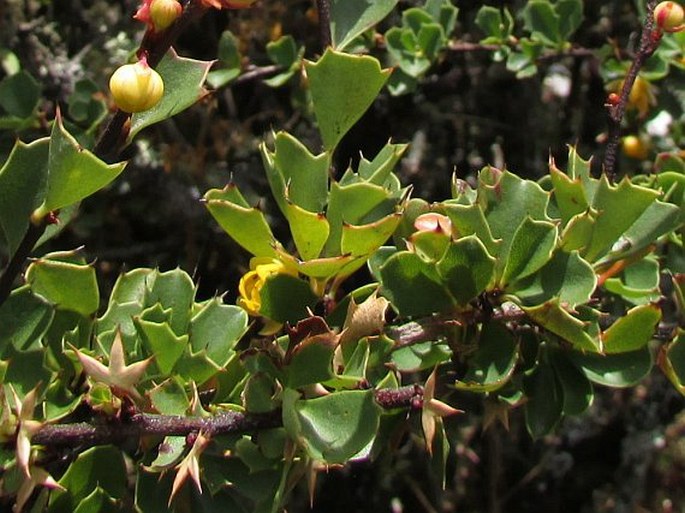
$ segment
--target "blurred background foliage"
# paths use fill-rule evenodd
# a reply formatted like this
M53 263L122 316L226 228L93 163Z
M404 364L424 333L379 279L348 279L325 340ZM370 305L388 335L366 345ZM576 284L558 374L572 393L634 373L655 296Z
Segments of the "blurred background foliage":
M685 417L682 399L659 373L636 389L604 391L586 415L567 419L556 435L532 442L518 412L509 419L509 430L494 422L486 431L483 421L494 413L469 396L447 398L470 413L446 422L456 444L445 492L433 474L421 442L406 436L397 440L398 450L374 463L357 463L320 477L313 511L339 512L574 511L660 512L685 511ZM85 256L95 261L104 298L122 269L157 266L164 270L180 266L199 282L199 298L225 293L231 301L249 260L245 252L227 238L199 201L205 191L234 179L253 205L269 194L257 145L275 130L285 129L316 151L322 145L301 89L302 76L296 72L282 87L271 87L260 78L240 80L211 92L200 102L178 116L144 131L126 151L130 167L105 191L83 202L77 218L40 252L85 245ZM478 43L483 36L475 21L482 2L458 1L459 13L452 47L443 52L412 94L392 97L386 90L342 142L334 160L338 177L360 152L372 156L389 140L412 143L399 170L403 185L414 184L414 196L436 201L448 197L451 174L468 179L487 163L533 179L546 175L550 155L563 167L568 144L576 144L579 154L601 161L607 90L599 59L584 55L539 60L537 74L521 80L483 49L464 50L462 43ZM136 50L144 28L131 20L137 1L74 0L6 0L0 3L0 79L14 74L18 65L36 79L43 97L40 122L19 131L23 141L45 135L58 106L84 143L94 140L94 128L112 107L105 87L110 74ZM265 47L283 35L291 35L308 59L321 54L316 12L312 0L260 1L251 10L211 12L183 35L176 46L178 54L201 59L215 59L225 30L235 35L245 71L272 64ZM600 1L584 1L584 21L572 39L575 47L631 50L640 21L638 5L626 0ZM656 103L644 117L629 115L627 131L649 136L644 127L666 110L673 119L669 139L652 135L648 156L683 145L683 70L675 67L667 78L656 82ZM651 161L622 155L618 171L630 174L649 170ZM278 237L285 241L288 232L271 204L263 204ZM382 23L380 33L401 23L401 10L424 2L400 1L400 9ZM1 131L0 159L4 161L15 140L15 132ZM308 510L307 491L302 487L291 511ZM526 1L491 2L518 14ZM381 54L382 40L374 51Z

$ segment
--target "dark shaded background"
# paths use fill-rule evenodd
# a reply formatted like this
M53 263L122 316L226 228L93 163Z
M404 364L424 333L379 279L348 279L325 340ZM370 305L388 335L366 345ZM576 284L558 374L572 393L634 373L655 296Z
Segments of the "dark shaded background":
M380 512L658 512L685 511L685 416L680 412L684 401L659 374L642 385L632 390L600 390L590 411L582 417L566 419L556 435L535 442L526 434L521 412L513 411L508 432L500 425L483 432L481 398L453 394L447 398L468 413L447 423L455 448L449 462L447 488L442 491L420 440L407 436L398 441L398 450L373 463L356 463L319 477L314 512ZM253 203L269 195L257 148L272 129L287 129L315 151L321 146L314 123L302 106L298 77L286 86L275 90L256 80L217 91L175 118L147 130L124 155L132 160L124 174L106 190L84 202L78 218L42 251L84 246L88 259L95 260L104 299L122 269L158 266L164 270L179 266L195 276L202 298L225 292L228 300L234 298L237 281L247 266L248 255L228 239L198 201L207 188L222 186L232 178ZM391 97L386 91L345 138L334 160L339 174L362 153L371 158L387 140L413 143L398 172L404 184L414 184L414 196L436 201L448 198L451 175L470 178L485 164L503 165L520 175L534 179L546 174L549 155L564 165L567 144L576 144L581 155L601 161L602 146L596 142L605 129L604 84L598 73L599 63L590 57L543 61L538 76L520 81L486 52L446 52L413 96ZM109 75L137 46L143 27L131 20L136 2L0 0L0 47L10 48L44 85L46 120L65 102L79 78L89 77L105 87ZM279 34L292 34L305 48L308 59L320 53L315 13L309 0L260 1L255 8L238 12L212 12L180 39L176 48L181 55L213 60L222 30L231 29L240 39L247 64L266 65L265 44ZM585 1L585 20L573 43L596 49L612 38L619 47L628 47L638 22L632 2L623 1ZM481 2L461 1L457 34L463 42L480 38L473 21ZM572 88L568 98L550 97L544 89L544 77L556 69L571 76ZM280 238L287 241L288 231L268 200L263 203ZM308 497L304 486L296 492L290 511L308 511ZM620 164L622 172L640 171L640 163L623 159ZM15 138L7 133L0 140L0 151L6 152ZM518 11L525 2L491 2ZM383 22L382 31L400 19L396 15ZM402 7L420 3L404 1Z

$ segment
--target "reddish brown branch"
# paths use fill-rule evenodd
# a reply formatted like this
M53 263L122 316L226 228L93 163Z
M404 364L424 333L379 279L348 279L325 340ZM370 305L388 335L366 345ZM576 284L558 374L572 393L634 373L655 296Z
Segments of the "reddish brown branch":
M262 430L282 426L282 418L280 409L269 413L259 414L236 412L226 412L210 417L188 417L139 413L127 419L106 421L102 420L69 424L47 424L34 434L31 440L33 444L48 446L67 446L80 447L107 444L120 444L151 435L164 436L184 436L201 431L209 435L220 435L234 433L252 433ZM422 397L424 391L420 385L411 385L395 389L383 389L375 392L377 402L383 409L410 408L416 405Z
M616 174L615 165L621 131L621 125L629 98L630 93L640 70L649 57L655 52L660 42L661 32L655 28L653 13L658 0L648 0L646 7L646 15L639 45L627 74L623 82L618 101L608 105L608 138L603 163L603 170L609 180L613 182Z

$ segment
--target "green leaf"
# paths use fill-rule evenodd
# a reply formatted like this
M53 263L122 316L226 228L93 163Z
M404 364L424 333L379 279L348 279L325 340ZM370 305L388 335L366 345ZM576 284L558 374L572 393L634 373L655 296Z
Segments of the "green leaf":
M44 297L51 303L61 309L75 311L84 316L88 316L97 310L99 303L99 292L94 267L89 264L85 264L82 258L75 252L57 252L48 254L32 262L26 273L26 279L34 292Z
M208 210L219 224L237 243L255 256L277 256L274 247L276 241L263 212L257 208L250 208L247 203L234 184L229 184L223 190L217 189L211 189L204 196Z
M483 44L488 44L505 43L511 34L512 26L511 16L507 9L502 10L488 5L482 5L478 11L475 21L476 25L485 33L486 38L480 41Z
M523 309L532 320L551 332L557 335L579 349L595 352L600 349L599 342L592 337L586 330L588 324L571 315L566 309L562 308L557 300L551 300L536 307L528 307L522 306Z
M524 23L524 27L532 33L532 37L539 40L549 46L557 47L565 41L565 37L561 34L560 23L560 17L555 8L548 0L532 0L527 3L522 12Z
M653 361L649 347L645 346L635 351L606 355L595 353L582 353L574 351L570 353L571 359L584 373L590 381L600 384L613 387L629 387L635 385L648 375L652 367Z
M417 34L408 28L404 28L394 27L386 32L385 37L388 52L399 67L407 76L416 79L420 77L427 72L432 63L429 57L422 47L421 42L430 46L432 37L433 41L440 39L443 34L442 28L436 23L430 23L422 27L424 41L420 41Z
M190 352L184 353L183 357L178 360L174 368L174 372L186 380L193 380L199 387L222 370L212 360L208 358L205 350L196 353Z
M260 314L279 322L289 322L294 323L308 316L308 309L313 309L319 299L312 291L309 283L291 275L283 274L275 274L267 278L260 292L261 303Z
M217 54L218 62L221 66L220 68L210 71L207 76L207 83L216 90L223 87L239 76L241 72L241 57L239 49L239 42L235 35L229 30L224 30L219 39Z
M15 74L5 77L0 83L0 106L9 115L22 119L30 117L38 105L41 93L41 85L27 72L22 70Z
M144 128L172 117L182 111L191 106L204 96L205 92L203 84L214 61L202 61L180 57L176 53L172 47L157 66L156 70L161 76L164 82L164 94L159 103L150 109L133 115L131 119L131 128L128 139L130 141Z
M80 201L106 186L124 170L125 163L108 165L89 151L81 147L73 136L69 134L63 126L61 117L58 115L55 120L50 138L47 190L44 201L39 208L40 213L44 215L51 211L60 209Z
M327 203L330 160L328 155L324 153L315 156L299 141L287 132L278 132L274 138L274 150L270 151L265 143L260 146L263 161L270 187L273 195L283 213L287 216L287 205L288 201L310 212L318 213L323 211Z
M661 318L661 309L656 305L648 304L646 305L638 306L631 309L610 326L602 335L602 339L604 352L608 354L629 352L638 350L647 345L649 341L653 338L655 330Z
M578 305L588 302L596 287L597 277L591 265L579 256L578 252L567 253L562 251L557 251L552 258L545 266L532 276L513 284L507 289L507 293L517 296L516 302L528 306L540 305L556 299L561 304L574 308Z
M4 374L4 382L12 384L21 399L39 384L45 384L50 382L53 377L52 373L45 367L46 352L44 348L32 349L28 351L22 351L16 350L13 346L9 346L5 352L6 359L3 361L7 363Z
M650 204L640 216L620 238L620 250L610 252L611 258L617 259L638 253L652 244L660 237L681 227L683 222L681 207L657 200Z
M341 253L355 256L370 255L391 237L399 223L402 217L401 213L396 213L384 217L375 222L363 225L359 225L343 224L342 228L341 243Z
M332 362L335 345L330 343L329 339L320 339L314 336L310 339L305 341L297 346L285 368L285 386L295 389L308 385L327 381L335 377L332 367Z
M300 62L304 53L304 48L298 49L292 36L288 35L280 38L276 41L269 42L266 47L268 56L274 63L283 67L284 71L262 81L270 87L281 87L297 73L300 67Z
M332 0L330 4L330 24L333 48L340 51L344 50L357 37L370 28L375 26L390 13L399 0L376 0L372 2L365 0Z
M374 438L378 428L381 410L375 401L373 390L340 391L323 397L306 400L299 399L299 393L286 388L283 400L283 423L290 437L302 444L311 458L329 464L340 464L346 462L370 443Z
M609 278L604 282L603 287L608 291L619 295L623 298L631 303L639 305L658 301L661 296L659 289L659 273L660 275L659 263L656 258L646 257L628 266L619 277Z
M171 328L176 335L181 335L187 333L191 313L190 310L193 303L195 292L195 285L189 275L183 270L177 268L172 270L164 272L155 271L148 283L149 289L146 306L160 305L162 309L170 311L169 322ZM145 320L156 320L149 318Z
M478 203L482 208L493 237L502 241L496 256L500 265L505 265L509 258L509 254L512 242L519 227L527 218L537 221L548 221L546 214L549 195L537 184L531 181L522 179L507 171L500 171L493 168L487 168L480 172L478 194Z
M105 490L98 486L96 486L94 490L87 496L81 500L73 511L76 513L107 513L111 512L115 513L121 511L117 501L114 500Z
M307 61L305 67L308 76L313 105L325 148L328 152L332 152L342 138L371 105L388 78L391 70L382 70L377 59L369 56L352 56L327 49L324 55L315 63Z
M656 199L659 194L654 191L634 185L627 179L622 180L618 185L612 186L604 176L600 180L592 202L592 207L601 214L596 219L592 236L588 246L582 253L584 258L590 262L594 262L606 254L619 239Z
M394 212L396 203L391 199L391 192L381 186L365 182L352 183L347 185L342 185L335 181L331 186L328 209L326 216L329 222L331 230L324 252L326 257L341 254L341 241L344 224L355 225L365 224L376 221L386 215Z
M566 352L558 350L549 351L549 358L559 383L563 392L563 415L580 415L591 405L594 395L593 387L591 383L578 367L569 360Z
M467 359L468 369L464 377L455 383L456 388L474 392L490 392L498 389L508 382L514 371L519 355L518 344L508 329L500 323L494 322L488 322L484 326L478 341L478 345L474 354Z
M41 138L29 144L25 144L20 141L16 142L8 158L0 170L0 191L2 191L2 201L0 201L0 231L4 234L10 254L14 254L22 239L28 230L31 214L43 201L47 183L49 152L49 138Z
M190 402L184 389L178 378L173 377L164 381L148 392L152 407L160 414L165 415L175 415L184 416L187 412L190 405Z
M135 319L134 322L141 335L143 343L150 355L154 357L154 363L162 375L169 375L177 362L188 346L188 335L177 336L167 323L157 323L146 321L142 319Z
M659 364L667 377L681 394L685 394L685 337L682 330L679 330L678 336L662 350L659 360Z
M326 217L323 213L318 213L310 212L292 203L287 203L285 214L289 224L293 241L301 259L306 260L310 260L319 257L329 236L330 230L330 226Z
M401 372L417 372L421 370L430 369L449 360L452 356L452 352L446 344L429 341L405 346L392 351L391 358L391 363L394 368Z
M79 504L99 488L115 499L123 499L125 495L127 475L121 451L111 446L98 446L86 450L79 454L69 467L59 482L66 490L54 490L51 495L48 509L48 513L72 513Z
M555 9L559 16L559 28L560 34L563 40L568 40L572 34L576 31L582 22L583 16L583 4L582 0L558 0L555 5Z
M51 305L39 296L33 294L30 287L25 286L13 291L4 303L0 307L0 357L4 356L6 348L11 345L18 350L27 350L45 334L54 316L54 311Z
M383 294L387 297L402 316L415 316L426 315L450 309L454 303L434 265L426 263L414 253L406 252L398 252L386 260L380 270L382 289Z
M441 204L443 211L451 220L455 233L460 237L465 237L471 235L475 235L485 247L490 255L498 255L500 243L495 241L483 211L479 205L466 205L455 203L459 200L449 200Z
M464 305L484 291L493 279L495 260L489 253L481 241L475 235L469 235L451 243L443 257L437 264L437 269L445 285L458 304Z
M525 416L527 429L533 438L538 438L547 434L553 430L561 418L564 403L563 392L556 378L552 367L546 363L539 363L532 373L524 378L524 388L527 400L524 405Z
M587 210L588 204L582 181L578 178L572 178L561 171L552 163L550 166L550 175L554 188L554 198L561 214L562 222L564 226L575 216Z
M550 261L557 239L557 230L555 224L544 221L536 221L527 217L519 226L513 237L508 256L501 278L501 283L506 284L517 279L524 278L534 273Z
M205 349L208 357L221 367L225 366L232 356L235 346L246 332L248 327L248 315L242 308L231 305L224 305L219 298L214 298L203 306L201 310L192 317L189 330L190 334L190 342L192 350L196 352Z

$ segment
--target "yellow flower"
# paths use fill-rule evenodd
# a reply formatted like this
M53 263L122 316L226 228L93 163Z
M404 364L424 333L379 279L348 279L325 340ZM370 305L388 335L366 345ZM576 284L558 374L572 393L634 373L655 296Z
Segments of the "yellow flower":
M245 309L250 314L256 316L260 315L261 301L261 290L267 279L276 274L285 274L293 276L297 276L297 271L286 266L282 261L268 257L255 257L250 260L250 270L241 279L239 283L239 294L238 305Z

